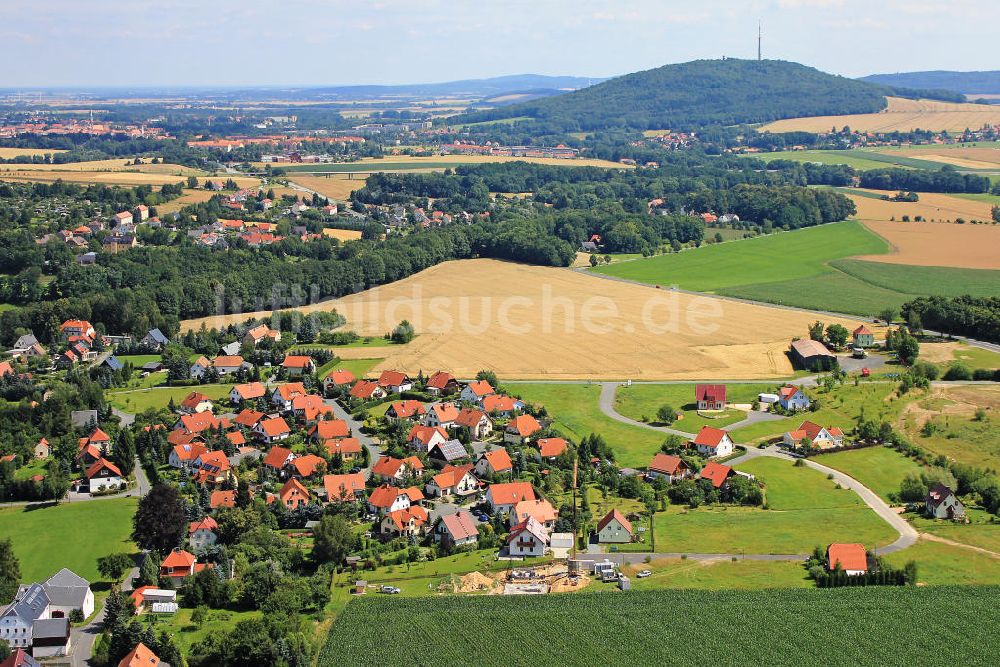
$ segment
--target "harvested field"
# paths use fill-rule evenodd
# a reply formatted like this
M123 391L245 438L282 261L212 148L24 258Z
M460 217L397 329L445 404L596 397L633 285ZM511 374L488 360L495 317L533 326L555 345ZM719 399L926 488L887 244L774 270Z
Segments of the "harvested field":
M918 266L934 266L976 269L1000 269L1000 226L941 223L910 223L867 220L863 223L870 229L884 238L892 245L890 254L875 255L859 258L877 262Z
M961 132L967 128L978 128L986 124L994 125L1000 123L1000 107L942 102L930 100L914 100L892 97L888 97L888 108L878 113L787 119L769 123L760 128L762 131L779 132L804 131L811 132L827 132L833 127L841 128L847 125L854 130L887 132L919 129L935 131Z
M21 156L30 156L50 154L63 153L67 151L63 149L51 149L29 148L18 148L0 147L0 158L4 159L8 159Z
M212 191L202 190L193 190L185 189L184 194L180 197L169 202L157 206L157 211L161 216L170 213L176 212L185 206L205 202L211 199L216 193Z
M537 164L572 167L589 166L624 169L633 167L602 159L581 158L573 159L496 156L441 155L428 157L400 156L389 155L382 159L367 159L346 163L279 165L292 175L299 171L311 171L340 173L378 171L411 171L415 169L426 169L439 170L460 165L513 162L520 161Z
M973 169L1000 169L1000 144L985 142L974 144L931 145L927 146L910 146L902 148L878 149L878 153L889 156L898 156L911 157Z
M0 165L0 171L15 170L21 171L30 170L84 172L119 171L181 175L185 176L190 175L204 176L205 172L180 165L172 164L156 164L126 165L132 160L123 158L68 163L55 165L51 164Z
M885 201L876 197L882 195L894 196L896 192L863 189L857 189L853 195L850 190L843 190L856 204L858 211L855 217L862 220L880 220L887 221L893 218L899 220L906 214L912 219L916 216L921 216L931 222L953 221L959 218L967 220L991 221L991 206L988 202L962 198L941 193L918 193L919 201L914 203ZM861 192L876 196L866 196Z
M0 165L0 180L36 182L53 182L57 180L75 183L89 183L132 186L146 184L155 186L178 183L185 180L188 175L199 175L199 181L204 182L203 172L199 172L175 165L143 165L130 172L123 167L97 171L77 170L63 170L60 164L56 169L51 165ZM259 179L247 177L231 177L241 187L254 187L260 184ZM228 175L209 177L209 180L227 180ZM182 173L171 173L170 167L174 167Z
M314 191L330 199L344 201L349 199L351 192L364 186L367 179L359 177L351 179L340 176L332 176L328 177L320 176L297 175L290 181L298 185Z
M349 241L358 240L362 238L362 232L357 230L351 230L328 228L324 228L321 233L326 237L336 239L342 242Z
M419 334L412 343L382 348L388 355L373 371L396 367L413 373L442 367L466 378L485 367L494 369L501 377L515 379L735 379L788 377L793 370L785 354L791 337L804 335L816 316L810 313L740 303L613 281L573 271L483 259L446 262L403 280L354 295L304 307L303 311L335 309L347 318L347 327L362 335L380 335L407 318ZM266 313L203 318L182 322L182 330L224 326ZM839 322L853 330L858 322L825 317L828 323Z

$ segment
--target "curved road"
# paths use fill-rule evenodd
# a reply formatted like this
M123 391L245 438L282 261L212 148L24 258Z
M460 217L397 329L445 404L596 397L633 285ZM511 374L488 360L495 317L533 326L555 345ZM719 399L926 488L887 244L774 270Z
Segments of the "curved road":
M900 535L893 543L875 550L880 555L899 551L913 545L920 536L917 531L876 494L857 480L837 470L808 459L801 459L809 467L828 475L832 475L834 480L843 487L854 491L876 514L893 528ZM671 433L690 438L693 434L666 428L653 426L623 416L614 409L614 398L618 383L603 383L600 399L600 406L603 413L610 418L626 424L667 433ZM745 454L729 461L728 464L735 465L763 456L792 461L797 460L775 446L764 449L748 448ZM705 555L703 556L720 557L732 556L728 554Z

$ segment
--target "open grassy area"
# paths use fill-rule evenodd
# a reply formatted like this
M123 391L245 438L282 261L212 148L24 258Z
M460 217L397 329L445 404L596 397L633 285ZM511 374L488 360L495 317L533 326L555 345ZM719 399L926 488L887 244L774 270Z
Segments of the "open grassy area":
M218 400L228 396L233 384L208 384L182 387L159 387L127 391L107 392L106 397L114 407L127 412L138 413L151 408L166 408L172 398L177 405L192 391L197 391L204 394L213 400Z
M967 515L970 523L959 523L916 516L907 515L909 521L920 533L929 533L942 538L984 549L995 553L1000 554L1000 524L993 521L994 517L982 509L967 507Z
M206 619L200 626L194 624L191 620L193 609L189 608L180 608L174 615L158 615L156 629L166 629L183 654L187 654L194 644L213 634L222 634L230 632L239 621L260 617L261 611L238 611L210 609Z
M916 562L918 569L918 582L929 586L993 584L1000 583L1000 560L968 549L924 540L902 551L886 556L887 562L900 567L911 561Z
M969 346L964 346L955 350L954 355L955 359L964 363L973 369L995 369L1000 368L1000 354L992 351L981 348Z
M138 354L136 355L114 355L123 363L129 362L137 368L142 366L147 363L156 362L161 361L162 357L158 354L146 354L142 355Z
M856 260L839 260L831 263L832 267L864 283L867 289L876 288L900 293L909 300L916 296L957 296L968 294L975 296L996 296L1000 282L1000 271L994 270L925 266L913 266Z
M341 359L330 371L340 369L347 370L354 374L356 378L363 378L371 369L382 361L381 359Z
M807 554L817 545L833 542L859 542L872 546L884 546L896 539L897 534L851 491L838 488L821 473L806 467L795 467L791 462L769 458L759 458L738 466L739 470L754 474L766 486L766 496L770 509L735 507L702 507L692 510L674 506L654 517L656 552Z
M610 419L599 410L600 385L520 384L512 384L507 387L511 392L519 395L527 401L543 405L555 420L554 427L571 439L578 442L591 433L600 433L614 450L619 466L640 467L647 465L665 439L665 435L651 430L632 426Z
M788 160L803 163L816 163L830 165L846 165L859 170L879 169L889 166L882 161L872 158L866 154L861 154L857 151L849 150L807 150L803 151L787 151L768 153L747 154L742 157L760 159L766 162L781 160Z
M20 562L22 582L38 581L50 576L64 566L90 581L98 580L97 558L116 552L133 553L136 546L131 542L132 518L137 504L134 498L85 501L55 505L42 505L0 508L0 535L13 539L15 553Z
M724 559L714 560L665 559L628 567L624 571L631 577L633 590L682 589L719 590L724 589L745 590L781 588L810 588L814 585L807 575L801 563L785 561L757 561ZM631 575L643 569L649 569L653 573L648 577L640 579Z
M746 412L730 408L717 414L709 413L704 416L698 414L695 399L695 384L649 385L634 384L628 387L623 386L618 388L615 399L615 408L619 413L636 420L655 422L658 409L664 405L669 405L683 417L673 424L674 428L695 434L702 426L707 425L722 428L746 418ZM730 403L752 403L761 392L774 392L776 385L770 384L737 384L727 384L727 398Z
M422 664L530 665L538 664L589 667L596 662L615 665L760 664L790 665L853 664L906 665L939 662L943 653L955 664L995 664L1000 658L992 624L983 620L995 617L996 588L943 588L882 587L823 590L602 592L540 596L471 596L410 600L368 595L349 604L333 626L317 662L322 667L347 664L417 665ZM423 636L448 638L434 643L432 660L426 644L399 633L387 638L386 627L420 628ZM523 652L512 650L511 638L531 637L530 648ZM934 631L923 631L928 619L934 619ZM819 619L802 631L803 619ZM858 622L860 612L877 622Z
M860 254L878 254L888 251L887 244L854 220L788 232L783 232L730 243L706 245L696 249L592 269L596 272L646 283L678 286L685 289L712 292L744 285L805 278L829 272L824 263L832 260Z
M909 474L919 474L923 468L919 464L896 451L887 447L878 446L821 455L814 459L819 463L841 471L856 479L880 496L884 500L889 501L889 495L898 493L902 480Z

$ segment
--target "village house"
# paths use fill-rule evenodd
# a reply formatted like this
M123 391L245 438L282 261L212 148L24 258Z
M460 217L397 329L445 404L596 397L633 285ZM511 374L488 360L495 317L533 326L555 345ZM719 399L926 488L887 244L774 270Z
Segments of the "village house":
M550 535L548 530L533 518L531 517L514 526L507 537L507 548L509 556L534 557L544 556L550 542Z
M633 526L618 509L613 509L599 521L596 528L596 532L599 544L621 544L630 543L633 538Z
M415 455L404 459L399 459L388 456L381 456L372 468L372 476L381 481L395 484L400 483L409 478L416 477L420 475L424 469L423 463Z
M230 463L224 451L220 450L203 452L195 461L194 466L197 470L194 476L196 483L200 484L221 485L233 479L233 475Z
M333 414L333 410L332 406L326 404L322 398L316 394L306 394L308 395L294 397L292 401L292 413L295 418L305 424L313 423Z
M966 515L964 506L950 488L938 482L931 486L926 497L925 512L928 517L937 519L964 520Z
M308 430L307 437L314 442L324 442L330 439L347 437L351 435L350 428L346 421L337 419L325 419L317 422Z
M700 455L707 457L724 457L733 453L734 449L734 444L728 434L723 430L707 426L703 426L692 442Z
M211 363L207 357L203 356L199 356L191 365L189 369L189 375L192 379L201 380L204 375L211 366Z
M422 533L429 519L429 515L423 507L417 506L410 507L390 512L383 517L379 525L380 533L387 538L404 537L416 537Z
M172 467L183 470L186 470L195 466L195 463L202 454L208 451L203 445L195 443L189 443L175 445L168 456L168 464Z
M782 440L783 445L789 448L794 449L804 444L810 447L820 449L829 449L843 446L844 433L840 428L832 427L826 428L807 420L801 423L797 429L784 434Z
M431 427L440 427L450 429L454 427L454 423L461 410L455 404L442 402L431 404L428 408L422 420L423 425Z
M236 373L243 368L249 368L252 366L247 362L245 362L242 356L236 355L219 355L212 360L212 365L221 377Z
M382 372L377 382L378 386L382 388L387 393L400 393L411 390L413 386L411 379L406 374L399 371L387 370Z
M310 356L298 355L287 355L281 365L289 378L298 377L315 372L315 364Z
M653 458L647 469L646 477L651 481L661 478L665 479L671 484L682 480L690 476L692 473L690 466L680 457L663 453L658 453Z
M516 504L508 519L509 525L515 525L520 523L531 517L550 531L554 528L555 523L559 513L548 500L542 499L537 499L533 500L524 500Z
M349 474L337 475L324 475L323 480L323 485L326 495L327 502L341 502L357 500L363 498L366 492L364 474L363 472Z
M337 369L329 373L323 380L323 390L325 395L330 396L336 390L342 387L351 385L357 381L353 373L344 369Z
M513 463L506 449L503 447L483 452L477 460L475 466L476 473L481 477L486 476L494 476L513 473Z
M494 514L508 514L512 512L517 503L526 500L535 500L536 496L533 488L529 482L517 482L499 483L490 485L486 493L486 500Z
M52 618L68 618L75 611L80 611L84 618L90 617L95 608L95 598L88 581L67 568L63 568L41 583L49 602L48 612Z
M157 328L153 328L140 340L140 345L148 349L158 351L163 349L171 341Z
M288 438L291 434L291 429L283 418L280 417L264 418L254 427L254 431L263 442L267 444L271 444Z
M474 545L478 542L479 532L474 517L467 510L459 510L452 514L442 515L438 520L433 530L434 541L443 545L449 550L468 545Z
M204 564L199 565L195 555L179 547L175 547L162 561L160 567L160 576L171 580L175 587L179 587L187 576L192 576L197 572L205 568Z
M462 389L459 397L461 401L476 404L480 404L484 397L495 394L493 387L485 380L478 380L471 382Z
M178 407L178 412L189 415L204 412L211 412L213 408L213 402L209 397L201 393L192 391L183 399Z
M485 412L472 408L462 408L452 423L455 427L468 429L471 437L476 440L481 440L485 439L491 435L493 431L493 421Z
M129 225L133 224L134 219L131 212L126 211L124 212L120 212L113 215L112 220L114 226Z
M189 522L188 539L189 545L195 552L199 552L203 550L207 547L215 544L218 538L216 533L218 526L214 518L208 516L196 521Z
M446 442L449 438L447 432L444 428L416 425L411 428L407 437L407 443L411 448L427 452L435 445Z
M234 424L240 427L252 430L265 416L265 414L248 408L245 408L239 412L233 420Z
M531 415L524 414L514 418L507 425L504 432L504 442L517 445L523 445L528 443L533 435L541 431L541 426L537 420Z
M92 494L105 491L118 490L124 483L120 469L112 463L104 458L100 458L87 468L85 474L88 484L88 492Z
M212 510L218 509L223 507L228 508L232 508L236 506L236 491L230 490L221 490L211 492L209 505Z
M408 419L417 419L425 413L424 405L419 401L415 400L404 400L402 401L393 402L385 413L387 418L403 420Z
M695 391L696 397L697 410L702 411L712 411L725 410L727 405L727 390L726 385L718 384L698 384Z
M363 401L374 400L379 400L386 397L387 393L377 382L373 381L362 380L355 383L348 394L352 397Z
M278 499L281 505L290 510L297 510L300 506L310 504L311 495L307 488L294 478L289 478L278 492Z
M60 327L60 331L63 337L68 340L75 337L89 337L93 338L96 334L94 327L88 321L82 320L66 320Z
M422 492L414 486L406 489L401 489L384 483L370 493L368 501L368 508L370 512L381 516L399 510L408 508L416 502L423 500L424 496Z
M868 570L868 558L864 545L855 543L833 543L828 546L827 553L827 569L831 572L839 568L850 576L864 575Z
M177 590L172 590L162 589L152 586L140 586L132 591L129 597L132 599L137 614L155 610L161 610L171 613L175 612L177 608Z
M459 386L457 381L452 374L442 371L438 371L431 376L426 383L426 392L435 396L447 396L457 392Z
M292 410L292 403L295 397L300 396L304 396L309 393L301 382L290 382L276 387L272 394L271 403L283 412L288 412Z
M566 452L568 447L568 443L565 439L557 437L550 437L548 438L540 438L535 443L540 459L548 461L552 461Z
M864 325L861 325L853 331L853 336L854 346L864 348L873 347L875 344L874 333Z
M472 473L473 467L471 463L460 466L447 465L426 484L425 489L428 496L445 498L452 496L464 497L476 493L479 489L479 481Z
M790 411L796 411L808 409L811 405L811 401L801 389L793 385L785 385L779 389L778 396L778 404L784 409Z
M39 440L34 449L34 455L36 459L44 459L49 457L51 452L50 446L47 440L44 437Z
M481 406L484 412L490 415L497 415L504 418L510 418L514 413L524 409L524 402L505 395L492 394L484 397L481 402Z
M286 467L286 470L291 477L298 479L307 479L324 473L326 469L326 461L321 457L311 453L295 457Z
M261 382L252 382L244 384L237 384L231 390L229 396L231 403L238 406L247 401L259 399L266 395L266 386Z
M15 600L0 613L0 640L4 641L13 649L30 649L32 645L34 624L38 621L51 618L49 610L49 600L41 584L34 583L27 586L22 586L16 593Z
M281 338L280 331L270 329L266 324L261 324L248 330L242 340L242 345L249 345L255 347L261 342L266 339L275 342L280 342Z
M736 474L732 467L713 461L708 461L699 474L700 479L709 480L713 488L723 490L726 486L728 480Z
M140 642L127 654L122 659L118 664L118 667L160 667L164 665L152 650Z
M348 463L353 461L362 455L362 446L360 440L354 437L347 437L345 438L331 438L322 443L323 447L329 454L332 457L340 456L343 461Z
M456 439L452 439L442 443L438 443L432 446L429 451L427 456L430 461L436 464L448 465L460 463L469 459L469 454L462 442Z

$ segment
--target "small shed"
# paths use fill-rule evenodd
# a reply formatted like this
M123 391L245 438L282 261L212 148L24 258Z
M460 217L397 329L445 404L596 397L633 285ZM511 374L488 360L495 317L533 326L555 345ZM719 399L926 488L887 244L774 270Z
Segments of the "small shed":
M352 592L355 595L364 595L367 589L368 582L364 580L356 580L354 584Z
M779 402L779 396L775 394L771 393L760 393L758 396L758 402L762 404L773 404Z

